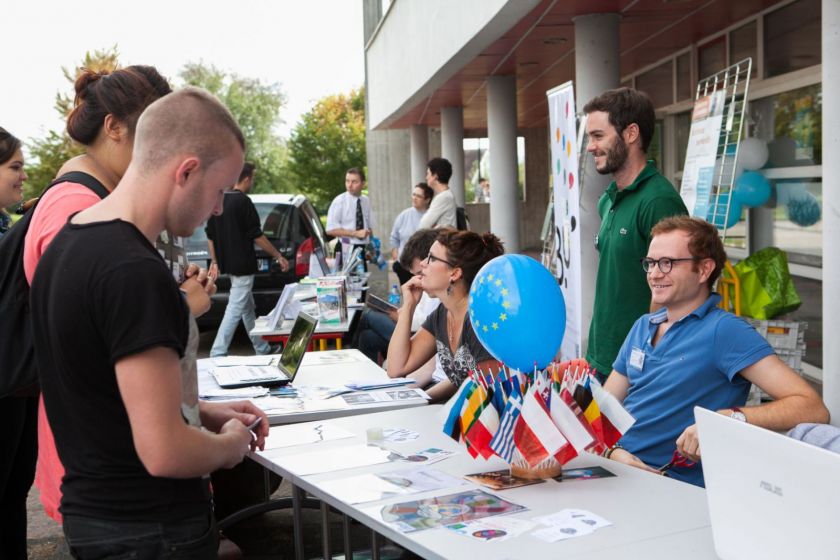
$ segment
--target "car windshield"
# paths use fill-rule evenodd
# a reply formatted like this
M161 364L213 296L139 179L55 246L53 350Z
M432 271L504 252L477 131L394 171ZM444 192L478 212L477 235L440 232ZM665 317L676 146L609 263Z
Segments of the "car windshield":
M264 234L270 239L292 239L292 221L294 214L292 205L283 203L279 204L271 203L256 203L255 205ZM195 229L193 233L188 239L187 243L190 248L206 247L207 243L205 228L206 222Z

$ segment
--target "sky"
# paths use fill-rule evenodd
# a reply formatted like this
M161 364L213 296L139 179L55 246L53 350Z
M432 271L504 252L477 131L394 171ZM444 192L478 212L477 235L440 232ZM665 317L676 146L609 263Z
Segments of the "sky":
M24 141L45 136L48 130L62 130L64 124L53 107L56 92L72 93L72 87L63 76L61 66L72 68L80 63L86 52L117 45L121 65L144 64L153 65L172 82L186 62L200 62L269 84L279 84L288 101L280 116L285 122L277 132L286 138L301 116L321 97L361 87L364 81L362 0L245 0L223 2L218 0L160 0L60 2L53 0L15 0L5 3L0 13L3 23L4 60L0 82L0 125Z

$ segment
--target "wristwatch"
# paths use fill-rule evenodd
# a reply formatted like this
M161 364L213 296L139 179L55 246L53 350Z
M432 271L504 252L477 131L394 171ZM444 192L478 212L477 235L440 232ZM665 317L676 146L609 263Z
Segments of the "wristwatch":
M732 411L730 414L730 418L742 422L746 423L747 419L745 415L742 410L738 407L732 407Z

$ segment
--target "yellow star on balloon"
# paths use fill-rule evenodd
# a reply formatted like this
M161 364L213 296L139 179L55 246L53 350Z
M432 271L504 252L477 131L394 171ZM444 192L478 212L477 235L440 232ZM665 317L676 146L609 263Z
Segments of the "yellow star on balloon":
M487 277L488 282L489 281L493 281L494 277L494 275L493 274L489 274Z
M502 306L506 309L508 309L510 307L510 303L507 301L503 301Z
M507 288L503 288L501 291L501 293L503 296L507 296L508 294L508 290Z
M499 317L501 321L505 321L507 320L507 316L506 313L501 313Z
M479 278L479 284L483 284L485 280L485 277L483 276Z
M497 279L495 282L496 287L501 286L502 282L500 279Z
M479 320L475 320L475 325L476 327L480 326L480 322Z
M492 323L492 327L494 330L498 330L498 323L494 322Z
M488 327L485 325L483 326L482 327L482 328L485 333L489 331Z

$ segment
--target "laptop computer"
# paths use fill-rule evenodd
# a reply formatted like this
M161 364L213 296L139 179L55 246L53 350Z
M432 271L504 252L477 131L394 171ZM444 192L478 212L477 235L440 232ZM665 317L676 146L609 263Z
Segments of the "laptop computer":
M212 374L221 388L234 388L258 385L269 386L279 386L289 384L294 380L317 324L317 319L301 311L297 317L290 333L283 351L276 364L265 366L250 366L216 367L212 369Z
M716 552L722 560L814 558L834 558L840 548L840 534L837 521L840 517L840 455L756 426L741 422L699 407L695 407L710 516Z

